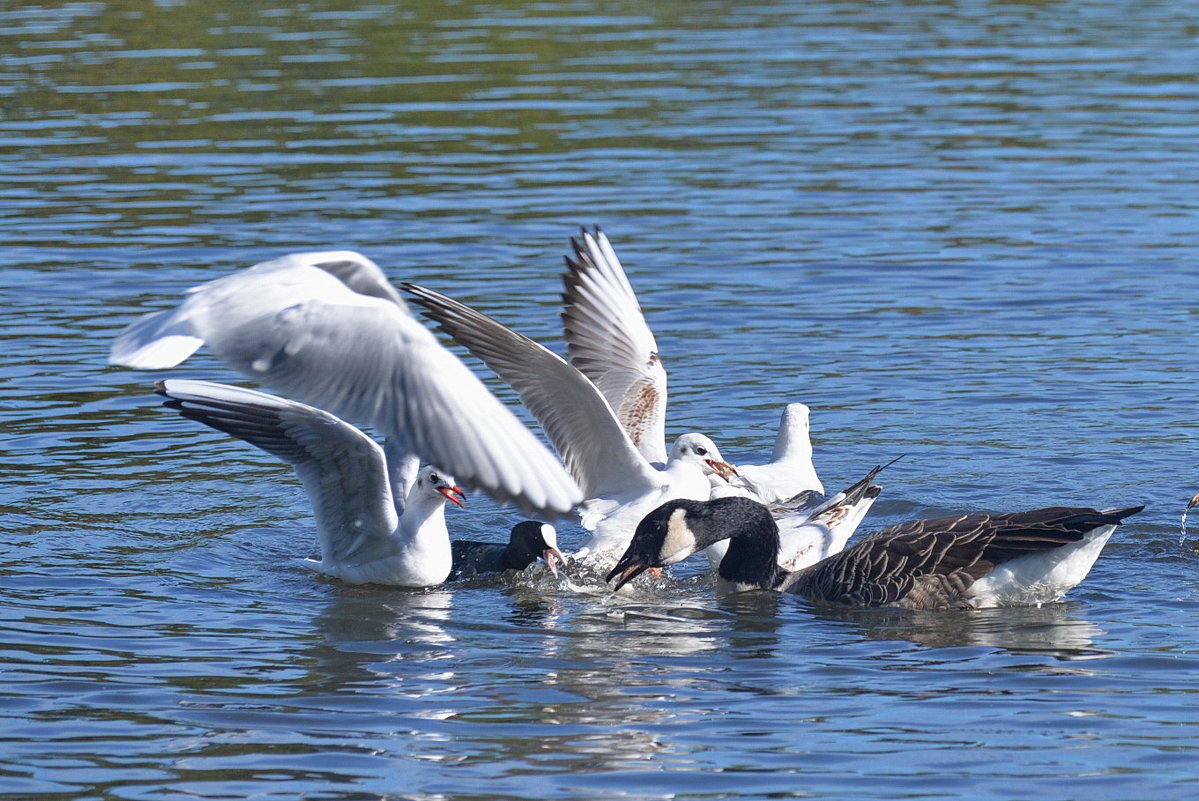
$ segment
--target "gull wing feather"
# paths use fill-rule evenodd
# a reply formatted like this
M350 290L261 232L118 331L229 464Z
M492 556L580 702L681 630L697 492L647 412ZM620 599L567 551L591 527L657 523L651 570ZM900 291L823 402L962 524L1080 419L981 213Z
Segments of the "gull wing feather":
M243 271L191 288L184 303L178 308L144 315L124 330L110 346L109 363L140 369L162 369L180 364L194 353L213 332L214 326L236 319L254 318L286 306L289 300L308 297L323 287L333 287L333 293L347 288L356 294L389 300L410 317L403 301L374 262L351 250L296 253L258 264ZM321 272L336 279L340 287L322 277Z
M566 256L567 271L563 276L564 287L562 320L569 361L591 380L603 395L638 450L652 463L664 463L667 458L665 435L665 413L667 397L667 374L659 356L656 341L621 264L604 233L597 226L593 232L583 230L579 239L570 239L574 256Z
M158 393L169 399L163 404L192 419L252 444L293 465L314 509L323 561L334 563L361 556L386 543L398 525L382 449L364 433L325 411L256 391L206 381L168 380L156 384Z
M137 321L112 345L111 362L139 367L166 367L155 344L157 337L185 338L188 345L204 341L217 358L268 387L345 419L376 426L407 451L450 472L465 486L482 488L499 501L513 501L529 514L564 515L582 499L577 487L554 456L486 388L464 364L438 343L432 333L413 317L379 273L357 264L350 256L373 266L366 258L345 252L296 254L208 283L193 290L178 308ZM173 347L169 355L178 356L185 348Z
M638 452L601 393L579 370L531 339L513 331L480 312L433 291L411 284L401 285L445 333L487 365L514 389L524 404L542 426L587 498L620 496L629 493L642 494L660 486L659 472Z

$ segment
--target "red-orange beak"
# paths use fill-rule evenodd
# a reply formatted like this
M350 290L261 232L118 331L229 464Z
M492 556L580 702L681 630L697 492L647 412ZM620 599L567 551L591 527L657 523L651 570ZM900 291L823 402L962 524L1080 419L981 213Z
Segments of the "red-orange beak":
M438 486L436 489L448 500L463 508L464 506L464 491L457 485L451 486Z
M731 464L727 462L708 459L704 461L713 471L726 480L739 475L735 467Z

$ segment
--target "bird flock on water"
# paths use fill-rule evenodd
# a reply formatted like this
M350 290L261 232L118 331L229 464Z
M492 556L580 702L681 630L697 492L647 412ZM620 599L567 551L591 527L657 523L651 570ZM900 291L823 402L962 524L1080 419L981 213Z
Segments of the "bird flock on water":
M880 492L877 465L855 484L828 496L813 466L809 409L800 402L785 405L771 461L761 465L732 464L708 435L694 431L666 440L667 374L631 284L607 236L598 227L579 231L564 262L562 320L567 353L563 357L479 311L426 287L405 283L398 292L375 262L353 251L303 252L267 261L193 288L177 307L146 315L126 327L111 344L110 363L147 371L175 367L205 345L216 358L276 394L209 381L166 379L155 384L169 410L259 447L293 466L314 510L320 558L306 560L315 570L346 583L422 587L493 573L527 570L540 561L570 589L589 582L627 593L638 576L703 552L722 592L765 591L796 594L817 603L931 609L1034 605L1055 601L1084 579L1119 523L1144 508L1053 507L1019 512L977 513L908 521L852 539ZM529 518L513 525L507 542L471 541L449 535L445 504L462 505L466 486L519 508ZM541 428L553 451L545 446L412 311L410 302L440 331L506 382ZM553 521L576 519L588 533L586 541L569 555L560 550ZM368 426L385 437L382 446L356 425Z

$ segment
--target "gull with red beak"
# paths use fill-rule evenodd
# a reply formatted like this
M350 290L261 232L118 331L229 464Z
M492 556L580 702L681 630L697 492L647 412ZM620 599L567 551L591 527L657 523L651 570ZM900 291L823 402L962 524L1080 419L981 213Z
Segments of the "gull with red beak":
M680 498L707 500L711 492L710 474L727 479L737 474L735 468L724 460L713 440L697 432L678 437L664 463L652 462L634 441L599 388L584 373L538 343L466 305L428 289L406 283L402 286L448 336L481 360L511 386L542 427L586 499L579 506L581 522L593 535L575 557L606 557L618 555L627 546L640 519L663 502Z
M577 238L570 239L571 251L565 259L562 323L568 361L590 379L603 395L638 449L652 464L664 463L667 458L666 439L667 373L655 339L627 275L606 234L597 226L590 230L583 228ZM788 501L804 493L825 493L813 465L808 406L793 402L784 408L770 463L759 465L737 465L737 476L727 483L721 479L712 483L719 488L733 487L739 493L768 505Z
M419 469L402 503L394 503L384 450L366 434L333 415L310 406L257 391L205 381L169 380L157 382L157 392L168 399L164 405L180 414L255 445L292 465L313 506L320 546L320 559L305 562L320 572L351 584L371 583L407 587L426 587L444 583L452 567L452 551L443 513L446 501L463 506L463 491L447 473L428 465Z
M204 345L218 360L275 392L326 411L350 423L369 425L384 437L392 496L402 504L421 464L435 464L455 474L465 487L483 490L499 502L513 502L529 515L549 520L568 514L582 497L560 463L489 390L414 317L376 263L351 250L292 253L194 287L176 308L151 313L131 323L112 344L109 362L138 369L162 369L180 364Z

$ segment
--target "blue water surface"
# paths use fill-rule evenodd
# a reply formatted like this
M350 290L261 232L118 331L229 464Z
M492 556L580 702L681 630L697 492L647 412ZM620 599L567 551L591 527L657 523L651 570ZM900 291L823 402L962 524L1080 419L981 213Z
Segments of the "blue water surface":
M1199 486L1195 354L1199 321L1199 92L1195 3L785 3L480 2L383 4L346 0L277 3L163 2L16 4L0 9L0 255L0 418L5 436L0 458L0 797L15 799L463 799L708 798L1191 799L1199 792L1198 554L1179 517ZM830 490L899 455L867 525L960 511L1147 504L1110 543L1087 581L1056 605L965 614L816 609L793 597L718 597L699 568L683 569L653 594L624 599L572 593L542 576L416 591L345 585L313 576L297 560L315 548L311 511L290 470L262 452L162 411L151 392L156 375L106 366L108 343L138 314L171 307L188 287L289 251L355 247L378 261L395 281L415 281L463 299L561 352L559 278L569 235L596 222L611 235L654 330L671 378L669 433L708 431L733 461L762 461L785 402L811 406L816 465ZM448 519L455 536L501 539L517 515L476 494ZM243 382L204 352L166 375ZM564 523L562 543L579 544L582 531Z

